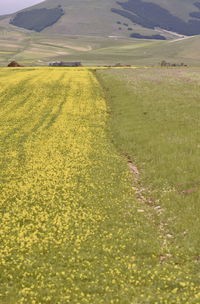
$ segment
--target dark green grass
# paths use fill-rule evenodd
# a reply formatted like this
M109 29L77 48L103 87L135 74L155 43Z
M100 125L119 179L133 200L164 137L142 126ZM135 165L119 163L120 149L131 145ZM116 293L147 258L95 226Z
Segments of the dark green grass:
M37 32L40 32L46 28L46 27L51 26L55 23L64 15L64 11L59 7L54 7L56 8L48 9L44 8L40 9L35 9L27 11L19 12L12 20L11 18L10 24L14 25L15 26L30 30L33 30Z
M139 181L135 181L135 186L142 190L144 198L143 208L148 210L156 224L163 238L163 246L171 256L165 260L166 264L171 263L182 265L182 269L186 276L192 275L197 285L199 282L200 221L200 174L200 121L199 117L200 109L200 69L137 69L132 70L98 71L97 76L106 93L106 97L110 108L111 116L110 126L112 131L112 139L120 152L125 157L130 158L140 171ZM194 299L190 299L187 303L193 303Z

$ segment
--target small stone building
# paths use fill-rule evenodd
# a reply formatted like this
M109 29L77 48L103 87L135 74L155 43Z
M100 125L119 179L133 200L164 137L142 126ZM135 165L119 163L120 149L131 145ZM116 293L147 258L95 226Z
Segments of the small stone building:
M54 67L80 67L82 66L81 62L64 62L60 61L62 62L55 62L49 63L49 66Z

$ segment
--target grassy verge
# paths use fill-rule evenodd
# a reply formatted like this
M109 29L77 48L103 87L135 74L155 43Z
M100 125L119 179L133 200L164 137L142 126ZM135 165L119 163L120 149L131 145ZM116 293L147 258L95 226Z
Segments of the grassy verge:
M199 264L200 224L199 213L200 181L199 177L200 167L200 148L199 144L200 132L199 110L200 106L200 95L199 90L200 74L198 69L137 69L133 70L98 71L97 76L105 92L111 114L110 126L112 133L112 140L120 153L132 161L139 169L139 179L134 181L138 197L143 200L143 208L150 216L149 221L156 226L160 234L162 255L161 262L167 267L174 265L169 272L168 283L172 286L165 289L172 295L178 293L175 299L167 300L167 292L162 302L155 296L153 303L199 303L198 287L199 283ZM177 283L179 275L176 267L181 268L181 279L191 277L190 283L183 282L179 290ZM189 289L193 290L191 297L186 298L182 297ZM159 268L158 277L162 278L162 267ZM156 237L152 234L152 240Z

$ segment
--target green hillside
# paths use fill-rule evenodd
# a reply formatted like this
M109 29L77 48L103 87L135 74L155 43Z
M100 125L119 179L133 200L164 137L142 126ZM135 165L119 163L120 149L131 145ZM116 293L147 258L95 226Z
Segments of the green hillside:
M23 27L27 29L39 30L32 25L33 20L43 20L43 24L40 24L40 30L46 34L84 35L95 36L113 36L128 37L132 34L138 33L145 36L152 35L163 35L169 39L177 35L166 31L178 32L182 35L187 35L200 34L200 19L197 17L200 12L198 1L196 4L189 0L144 0L123 0L119 1L115 0L47 0L30 8L26 9L19 13L8 17L0 21L0 26L10 27L9 22L13 23L17 26ZM59 18L53 15L53 23L51 14L48 21L48 15L44 16L44 9L49 10L55 10L59 6L65 14ZM29 18L33 13L38 15L37 18ZM12 22L17 19L22 22Z

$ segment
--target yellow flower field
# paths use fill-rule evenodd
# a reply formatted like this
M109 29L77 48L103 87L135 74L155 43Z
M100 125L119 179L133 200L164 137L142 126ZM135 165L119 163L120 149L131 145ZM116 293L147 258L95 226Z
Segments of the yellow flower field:
M93 73L86 69L29 69L0 70L0 148L1 170L0 210L0 304L41 304L45 303L60 304L105 304L118 303L122 304L151 303L168 304L177 303L199 303L199 287L190 276L185 277L180 266L169 265L161 267L157 257L160 247L159 233L149 223L145 214L137 213L140 203L135 200L130 174L125 160L118 154L113 145L108 130L108 111L102 90ZM176 292L182 290L181 298Z

